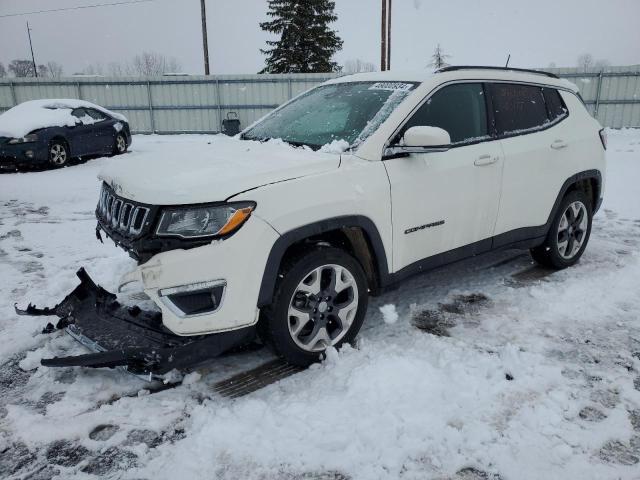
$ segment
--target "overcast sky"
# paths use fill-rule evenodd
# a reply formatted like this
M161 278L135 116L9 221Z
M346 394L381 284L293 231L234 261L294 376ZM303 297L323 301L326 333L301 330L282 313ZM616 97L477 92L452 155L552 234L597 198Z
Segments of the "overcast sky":
M589 52L597 59L607 59L614 65L640 64L640 0L393 0L392 68L405 70L424 68L438 41L455 64L503 65L509 52L512 56L511 65L525 67L548 66L551 61L560 66L574 66L579 54ZM186 73L203 74L199 0L154 0L146 3L0 18L0 61L6 64L13 58L30 58L25 21L30 22L37 63L56 61L63 65L67 74L80 71L89 64L128 60L135 54L146 50L159 52L177 58ZM263 67L263 57L259 52L268 36L259 29L258 23L266 19L267 0L207 0L207 6L211 73L254 73ZM339 63L356 57L379 65L380 0L336 0L337 20L335 27L344 41L343 50L336 56ZM0 0L0 15L47 9L112 2L117 0Z

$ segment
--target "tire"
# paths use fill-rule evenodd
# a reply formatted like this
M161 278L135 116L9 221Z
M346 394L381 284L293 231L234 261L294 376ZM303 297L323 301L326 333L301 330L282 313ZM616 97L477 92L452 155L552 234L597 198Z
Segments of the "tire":
M573 191L565 195L559 207L544 244L531 250L531 254L536 262L553 269L564 269L577 263L585 250L590 236L592 224L592 206L589 197L582 191Z
M353 342L361 327L367 310L368 296L366 276L358 261L342 250L329 247L322 247L295 256L285 261L280 273L272 304L263 310L258 330L263 340L273 348L278 355L290 363L305 367L321 359L328 345L337 348L346 343ZM336 288L336 278L340 278L341 291Z
M118 133L115 138L114 141L113 152L112 150L113 155L117 155L125 153L127 149L127 145L125 136L121 133Z
M50 165L56 168L60 168L66 166L69 161L69 151L67 143L62 140L54 140L50 142L48 154L48 161Z

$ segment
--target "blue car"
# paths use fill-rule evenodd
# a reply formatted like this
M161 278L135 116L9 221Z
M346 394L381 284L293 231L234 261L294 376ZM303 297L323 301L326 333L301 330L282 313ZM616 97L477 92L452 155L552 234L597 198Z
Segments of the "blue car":
M22 103L0 115L0 169L11 169L35 166L64 167L73 159L93 156L123 154L131 144L131 135L128 121L123 115L115 113L89 102L70 99L56 99L54 100L35 100Z

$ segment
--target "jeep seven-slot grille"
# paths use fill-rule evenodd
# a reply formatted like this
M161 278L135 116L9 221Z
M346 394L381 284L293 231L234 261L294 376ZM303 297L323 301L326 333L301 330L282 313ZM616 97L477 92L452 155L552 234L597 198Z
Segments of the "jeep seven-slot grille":
M103 185L98 204L96 213L101 223L113 230L126 237L136 237L141 234L150 211L150 208L135 204L114 194L106 185Z

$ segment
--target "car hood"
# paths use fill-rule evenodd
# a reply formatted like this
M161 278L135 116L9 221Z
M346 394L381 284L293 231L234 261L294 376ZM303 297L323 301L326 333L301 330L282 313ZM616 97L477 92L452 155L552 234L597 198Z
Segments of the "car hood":
M213 137L200 136L195 139L187 134L183 140L172 140L159 138L156 143L163 143L160 150L156 144L151 151L143 145L129 154L114 159L113 164L103 170L98 177L113 188L117 195L142 203L160 205L194 204L225 200L239 193L265 185L325 172L339 167L340 155L333 153L317 152L307 148L295 147L278 140L265 142L245 141L220 135Z

